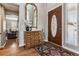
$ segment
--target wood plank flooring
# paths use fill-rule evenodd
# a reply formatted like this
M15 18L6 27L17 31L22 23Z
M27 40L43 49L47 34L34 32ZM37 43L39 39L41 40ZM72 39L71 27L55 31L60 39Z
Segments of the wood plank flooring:
M17 42L16 44L16 40L14 39L10 39L8 40L7 41L6 46L2 49L0 49L0 56L39 56L38 52L33 48L29 49L19 48Z

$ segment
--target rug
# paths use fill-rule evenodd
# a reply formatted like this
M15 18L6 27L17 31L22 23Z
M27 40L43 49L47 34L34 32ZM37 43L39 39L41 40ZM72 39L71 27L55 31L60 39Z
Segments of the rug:
M79 55L75 53L71 53L68 51L60 47L56 47L56 46L48 42L44 42L44 43L35 47L35 50L42 56L79 56Z

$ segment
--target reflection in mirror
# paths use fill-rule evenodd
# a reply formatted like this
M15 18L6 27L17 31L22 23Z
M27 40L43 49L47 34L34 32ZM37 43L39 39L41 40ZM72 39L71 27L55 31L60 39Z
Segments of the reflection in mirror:
M27 24L26 25L32 28L37 28L37 8L35 4L31 3L27 3L26 6L25 10L26 8L26 18Z
M57 32L57 19L55 15L52 16L51 28L52 36L55 37Z

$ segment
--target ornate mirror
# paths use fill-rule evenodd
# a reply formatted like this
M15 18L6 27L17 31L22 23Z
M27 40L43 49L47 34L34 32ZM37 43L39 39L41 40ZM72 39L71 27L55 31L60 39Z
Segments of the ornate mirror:
M26 17L26 21L27 25L33 28L37 28L37 6L35 4L31 3L27 3L25 7L26 14L25 12Z
M51 28L52 36L55 37L57 32L57 19L55 15L52 16Z

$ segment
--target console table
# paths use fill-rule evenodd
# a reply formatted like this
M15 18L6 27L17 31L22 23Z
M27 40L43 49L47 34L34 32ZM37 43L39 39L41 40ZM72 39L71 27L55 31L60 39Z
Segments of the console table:
M41 44L42 40L42 32L40 31L28 31L24 33L25 45L26 48L29 48L34 47L40 44Z

